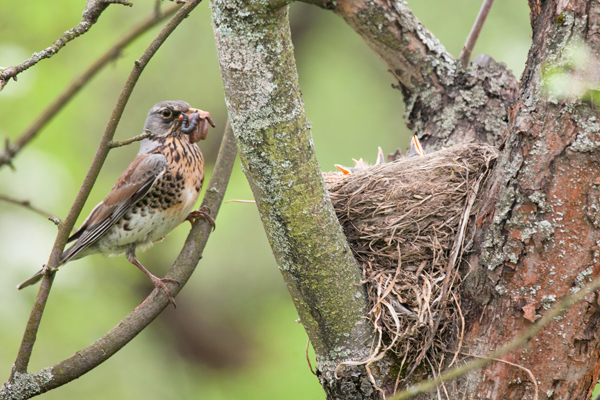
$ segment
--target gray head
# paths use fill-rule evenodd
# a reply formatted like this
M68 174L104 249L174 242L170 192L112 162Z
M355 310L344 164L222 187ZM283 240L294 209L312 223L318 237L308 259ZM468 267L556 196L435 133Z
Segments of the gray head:
M164 101L158 103L151 108L148 114L144 127L144 131L150 131L153 136L161 136L168 132L174 127L181 123L180 115L188 112L191 108L189 104L183 101Z

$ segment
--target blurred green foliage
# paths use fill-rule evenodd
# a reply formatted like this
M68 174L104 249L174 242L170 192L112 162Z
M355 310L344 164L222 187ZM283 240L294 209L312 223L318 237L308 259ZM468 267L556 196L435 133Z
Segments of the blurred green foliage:
M321 399L325 396L305 360L306 335L301 325L293 323L297 315L272 256L254 204L224 203L199 268L177 300L179 308L169 309L119 354L80 379L42 396L46 399L84 398L89 399ZM290 7L296 58L308 117L313 124L314 144L323 171L331 170L334 163L351 164L351 157L374 163L378 145L390 154L398 147L407 148L410 133L403 123L401 93L390 86L395 81L383 63L341 19L328 12L299 3ZM69 104L14 161L16 171L0 168L0 193L23 199L64 218L87 171L114 104L134 63L160 28L153 29L128 48ZM58 273L38 337L30 371L52 365L96 340L143 300L152 288L148 279L124 259L93 256L69 264ZM213 164L227 116L207 3L203 4L175 31L148 66L134 92L116 133L118 141L140 133L148 109L159 100L179 99L210 112L218 126L201 145L209 164ZM14 140L63 89L134 23L153 12L154 1L134 1L134 8L112 5L88 33L72 42L51 59L43 61L8 84L0 96L0 137ZM15 285L38 270L46 260L54 239L55 225L26 210L0 201L0 322L0 378L8 378L36 290L16 291ZM3 2L0 17L0 66L16 65L51 43L80 21L84 0L37 1ZM474 53L488 53L520 75L531 40L527 9L524 1L507 0L495 3ZM422 0L409 2L415 13L454 56L458 56L480 6L480 0ZM100 202L138 151L135 144L112 151L78 223ZM167 270L181 248L189 227L185 223L165 240L139 256L142 263L159 276ZM225 199L251 199L251 194L241 169L236 167Z
M571 99L579 99L584 102L589 104L600 105L600 61L586 44L578 40L574 40L565 47L559 56L544 65L542 71L543 87L548 98L556 102Z

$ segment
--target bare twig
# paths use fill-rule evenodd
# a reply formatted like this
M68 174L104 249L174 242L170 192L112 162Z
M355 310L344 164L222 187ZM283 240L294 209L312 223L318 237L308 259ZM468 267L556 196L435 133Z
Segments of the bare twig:
M305 352L306 359L311 372L313 375L318 376L315 372L312 366L309 355L309 352L310 338L308 338L307 341Z
M202 0L193 0L182 7L165 26L143 54L141 58L134 63L133 69L121 93L102 138L97 152L76 198L64 222L59 229L48 263L49 268L42 281L41 287L32 310L10 379L12 383L18 375L22 375L26 373L36 335L51 285L54 273L52 269L59 265L60 259L68 237L84 205L110 149L110 145L123 111L137 81L146 65L164 42L174 30ZM46 293L42 295L45 287Z
M401 400L410 398L418 394L428 392L441 383L455 379L471 371L482 367L490 362L503 356L524 345L556 317L600 287L600 277L598 277L575 293L565 297L561 302L552 308L536 323L525 332L505 345L484 358L474 360L460 367L456 367L447 371L437 378L412 386L401 392L391 397L390 400Z
M128 145L134 142L143 140L143 139L147 138L151 135L151 131L145 131L144 133L122 141L110 141L109 145L111 149Z
M471 30L464 46L459 57L460 62L463 68L467 68L474 48L489 12L494 1L495 0L484 0L477 17Z
M111 4L120 4L128 6L133 6L129 2L121 0L88 0L82 21L74 28L65 32L63 36L57 40L49 47L38 53L34 53L29 59L18 65L4 68L0 74L0 92L12 77L15 81L18 74L26 70L36 64L43 59L49 58L54 55L69 42L87 32L98 19L104 10Z
M4 384L0 391L0 399L26 399L58 387L78 378L108 359L124 346L153 321L170 303L166 295L156 295L156 290L137 308L127 316L110 331L88 347L79 351L72 356L51 367L46 368L34 374L16 373L14 379ZM202 205L209 208L213 217L217 216L236 157L237 149L229 121L226 127L218 157ZM173 295L179 293L194 271L201 257L212 227L206 219L199 219L194 224L180 254L168 273L166 277L177 279L181 284L171 289ZM25 384L36 381L37 386ZM45 278L41 284L44 287Z
M60 219L53 214L47 211L35 206L33 206L29 200L18 200L8 196L0 194L0 200L24 207L27 209L45 217L54 223L59 227L61 222Z
M113 60L117 58L123 48L127 46L141 35L167 18L173 15L180 7L178 6L171 6L162 13L151 15L132 28L129 32L125 34L110 48L103 54L67 87L64 92L55 99L36 119L11 145L6 138L6 143L4 151L0 155L0 168L4 165L8 165L12 167L12 160L31 140L35 138L38 134L81 89L100 71Z
M250 203L254 204L257 203L253 200L247 200L235 199L231 199L224 202L225 203Z

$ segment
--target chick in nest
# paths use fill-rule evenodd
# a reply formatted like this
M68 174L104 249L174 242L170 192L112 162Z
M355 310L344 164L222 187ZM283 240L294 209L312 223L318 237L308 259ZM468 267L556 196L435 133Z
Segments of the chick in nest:
M339 169L344 175L352 175L356 171L363 170L371 166L361 158L359 160L353 159L355 163L355 167L346 167L339 164L335 164L335 167ZM411 140L410 147L407 153L407 157L419 156L423 156L425 154L419 141L416 135ZM375 166L386 163L381 147L378 147L378 154ZM392 161L397 159L401 157L402 153L399 148L396 152L388 156L388 160Z

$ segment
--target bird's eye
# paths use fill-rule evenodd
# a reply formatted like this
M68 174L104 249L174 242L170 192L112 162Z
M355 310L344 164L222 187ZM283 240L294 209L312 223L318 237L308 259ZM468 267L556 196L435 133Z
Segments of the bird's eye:
M166 108L162 110L161 113L162 116L167 119L171 117L172 117L173 113L170 109Z

